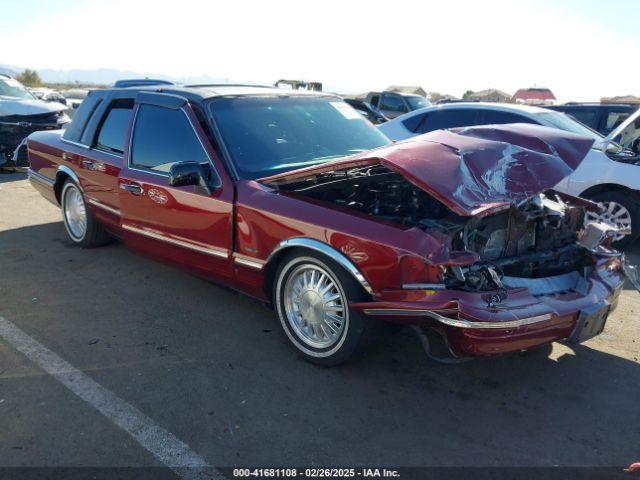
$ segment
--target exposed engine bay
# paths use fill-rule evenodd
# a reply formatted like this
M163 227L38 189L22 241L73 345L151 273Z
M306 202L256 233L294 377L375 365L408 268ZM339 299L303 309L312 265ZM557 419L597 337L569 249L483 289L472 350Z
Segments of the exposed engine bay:
M36 131L57 129L61 128L68 119L65 114L58 112L47 112L47 113L31 115L22 115L0 116L0 166L4 166L21 167L28 166L28 162L26 148L24 141L28 135Z
M23 167L28 166L26 146L25 140L27 136L36 131L62 128L70 119L66 112L68 107L61 103L40 100L31 93L18 81L5 75L0 74L0 168L7 167Z
M592 246L579 243L584 231L584 218L587 206L579 201L574 202L553 191L537 194L520 203L486 216L460 216L431 195L414 185L401 175L379 165L328 172L279 185L279 189L345 207L379 219L446 235L450 240L449 251L474 252L480 257L474 265L448 267L442 281L446 287L474 291L499 291L504 289L502 278L538 279L561 276L574 272L584 273L595 264L595 248L601 248L599 243L606 243L608 232L605 227L601 238ZM601 253L614 252L605 248Z

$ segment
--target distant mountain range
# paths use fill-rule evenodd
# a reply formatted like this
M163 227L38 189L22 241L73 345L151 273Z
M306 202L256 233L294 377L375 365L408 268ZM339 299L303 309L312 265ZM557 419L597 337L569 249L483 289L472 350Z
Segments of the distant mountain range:
M142 73L138 72L104 68L105 69L78 69L70 70L38 69L37 71L40 77L44 82L55 83L76 82L100 85L112 85L116 80L130 78L150 78L168 80L178 83L232 83L229 78L214 77L209 75L205 75L185 77L177 77L163 74L153 73ZM0 72L11 76L15 76L24 70L24 68L11 65L0 64ZM239 83L256 83L255 81L243 82L234 79L233 81Z
M12 77L16 77L14 76L17 75L17 72L5 66L1 65L0 66L0 74L8 75Z

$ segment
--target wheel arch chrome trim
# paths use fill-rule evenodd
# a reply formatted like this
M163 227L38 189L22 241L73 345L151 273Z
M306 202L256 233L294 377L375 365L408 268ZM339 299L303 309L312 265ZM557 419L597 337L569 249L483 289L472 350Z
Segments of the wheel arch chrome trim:
M297 237L281 241L269 255L266 261L267 266L274 258L277 254L281 253L285 250L292 248L303 248L316 251L328 257L337 263L353 276L355 280L359 283L368 294L373 295L373 289L365 277L350 259L330 245L315 239L304 237Z
M77 185L81 191L83 191L82 184L81 186L79 178L77 175L72 169L65 165L61 165L57 168L56 175L56 182L57 184L60 173L63 173L69 176Z

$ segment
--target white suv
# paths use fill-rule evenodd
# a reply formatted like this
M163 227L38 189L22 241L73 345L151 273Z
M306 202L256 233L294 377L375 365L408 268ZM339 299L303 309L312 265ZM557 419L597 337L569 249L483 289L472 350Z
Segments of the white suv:
M433 106L410 112L377 127L392 140L402 140L434 130L477 125L516 123L532 123L560 129L594 138L593 148L576 171L556 186L557 190L599 202L603 207L599 215L591 214L589 220L598 219L605 220L632 232L623 239L619 236L619 246L625 246L640 236L640 159L629 150L624 149L612 141L640 117L640 110L633 114L606 138L563 113L541 108L514 104L480 103L453 103Z

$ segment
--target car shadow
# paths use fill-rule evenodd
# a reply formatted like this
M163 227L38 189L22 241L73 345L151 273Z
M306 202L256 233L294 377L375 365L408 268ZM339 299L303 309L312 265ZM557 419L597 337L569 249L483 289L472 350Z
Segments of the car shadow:
M598 466L627 465L639 459L640 431L640 371L638 346L618 350L619 322L615 315L602 336L576 347L555 344L520 354L480 359L453 366L439 364L427 358L415 336L406 329L385 335L365 357L337 368L321 368L305 362L293 352L272 313L256 301L198 279L173 268L133 255L117 242L104 248L83 250L67 241L60 221L0 232L3 303L0 312L76 366L90 365L86 372L185 440L198 451L226 466L236 462L265 465L388 465L409 466L432 465L589 465Z
M13 182L27 179L27 175L26 172L18 171L4 170L0 168L0 184L5 183Z

